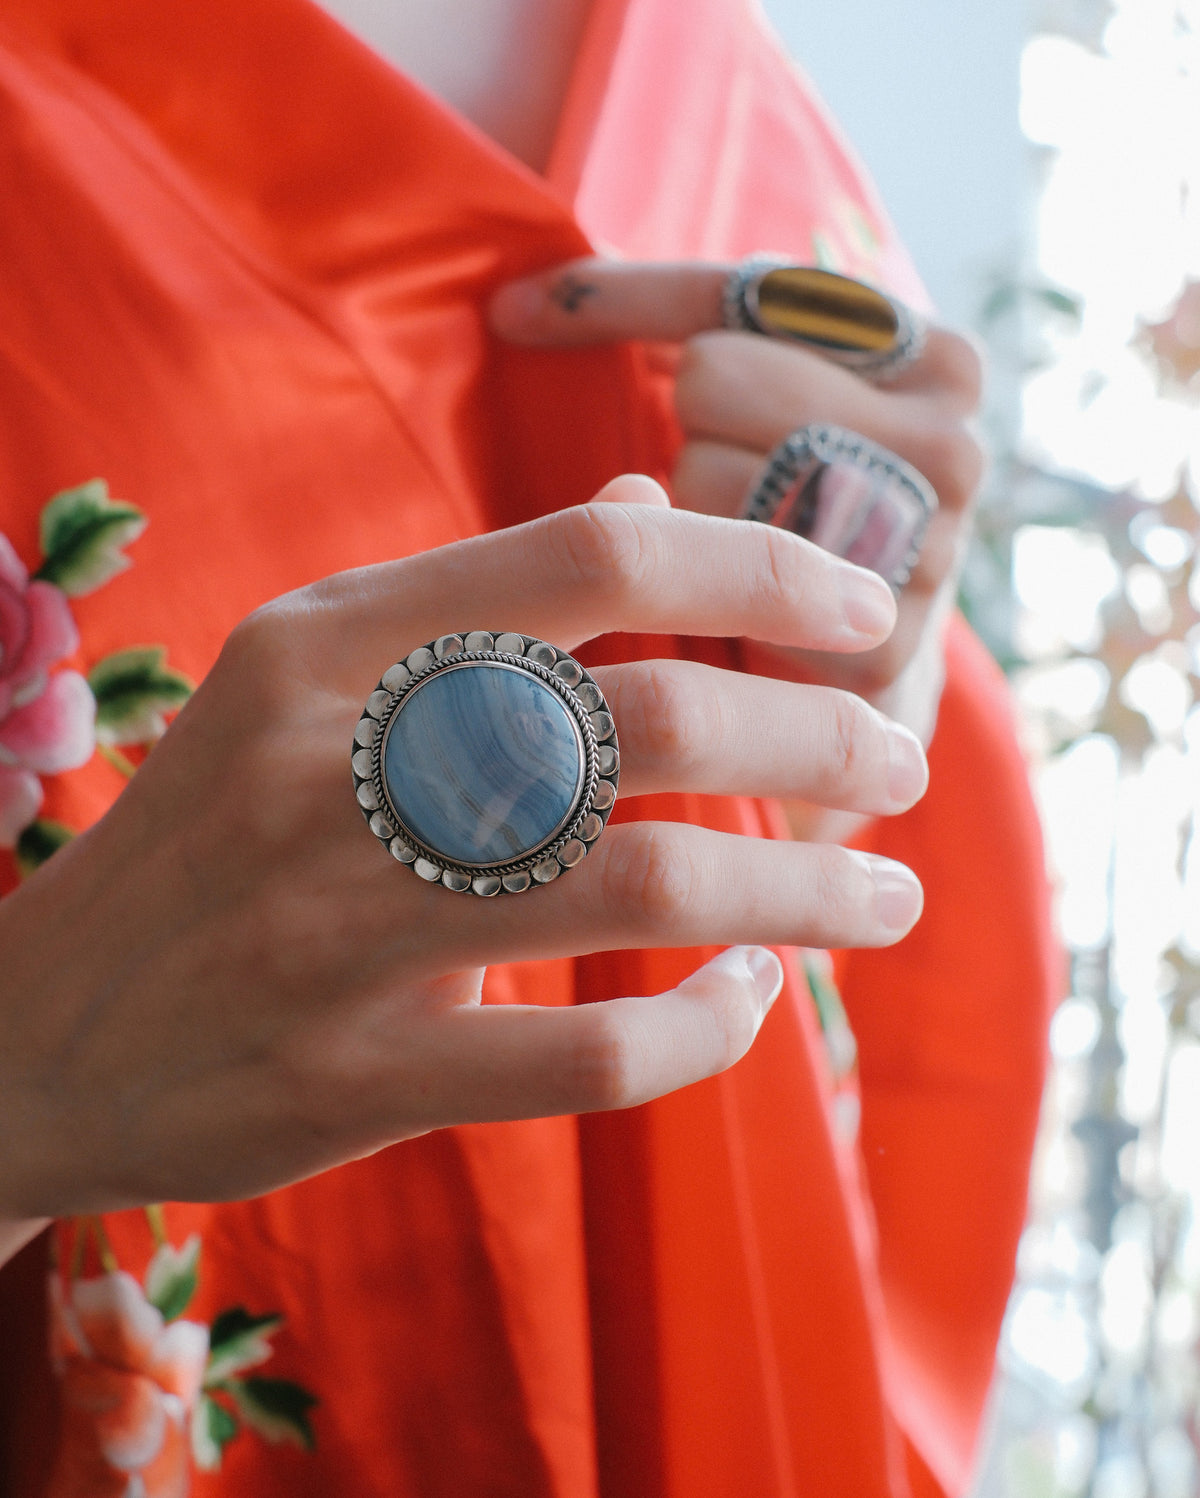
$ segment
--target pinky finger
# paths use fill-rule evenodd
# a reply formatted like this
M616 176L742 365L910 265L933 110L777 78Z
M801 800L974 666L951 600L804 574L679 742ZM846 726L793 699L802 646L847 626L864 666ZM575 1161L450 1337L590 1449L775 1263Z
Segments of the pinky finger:
M568 1008L500 1005L458 1009L446 1022L469 1028L470 1044L460 1029L456 1042L459 1095L470 1095L472 1121L491 1121L606 1110L635 1106L726 1069L746 1053L783 984L783 968L777 956L765 947L739 946L723 951L673 989L650 997L629 997Z

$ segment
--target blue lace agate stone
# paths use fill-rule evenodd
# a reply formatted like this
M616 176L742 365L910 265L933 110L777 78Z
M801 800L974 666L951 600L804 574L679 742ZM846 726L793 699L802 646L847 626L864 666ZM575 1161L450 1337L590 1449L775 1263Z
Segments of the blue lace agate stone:
M581 732L560 694L525 670L496 663L479 663L443 669L416 687L402 703L388 729L382 760L383 781L395 812L415 837L448 860L469 865L501 864L521 858L555 838L575 810L584 779L585 759Z

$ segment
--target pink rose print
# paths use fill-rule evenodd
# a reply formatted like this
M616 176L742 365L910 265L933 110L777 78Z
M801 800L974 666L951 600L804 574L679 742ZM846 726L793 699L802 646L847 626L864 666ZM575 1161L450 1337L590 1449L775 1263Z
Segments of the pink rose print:
M59 1380L61 1419L56 1461L45 1498L188 1498L192 1470L220 1470L226 1447L249 1431L272 1444L288 1442L311 1451L317 1440L310 1414L320 1401L299 1383L258 1371L275 1356L272 1339L285 1322L279 1313L253 1314L238 1304L218 1313L210 1326L183 1317L198 1289L201 1239L194 1233L178 1248L168 1242L164 1207L154 1204L143 1209L157 1246L144 1271L144 1284L119 1268L101 1218L84 1218L58 1224L60 1254L72 1266L65 1275L56 1267L49 1276L49 1353ZM79 1277L90 1243L94 1243L104 1273Z
M208 1327L194 1321L176 1320L168 1324L131 1275L120 1271L75 1281L65 1288L57 1276L51 1279L51 1345L60 1373L64 1415L62 1439L49 1494L56 1498L184 1498L190 1486L190 1421L201 1390L209 1348Z
M95 743L95 700L85 677L68 669L51 675L48 668L76 650L80 639L65 593L51 582L32 581L8 539L0 533L0 847L13 847L22 831L36 818L44 796L39 776L76 768L91 758Z

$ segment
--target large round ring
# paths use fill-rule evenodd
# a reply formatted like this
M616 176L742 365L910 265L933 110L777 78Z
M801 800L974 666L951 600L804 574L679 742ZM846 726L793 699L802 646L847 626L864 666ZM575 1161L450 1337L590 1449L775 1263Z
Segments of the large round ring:
M832 360L880 383L894 378L920 356L925 340L925 324L910 308L866 283L815 267L794 264L782 256L755 255L742 262L726 279L722 304L724 326L732 330L749 331L803 343Z
M613 720L596 682L576 660L553 645L519 633L474 631L442 636L388 668L370 696L355 731L352 765L356 798L372 830L397 860L431 883L484 896L519 892L550 882L582 860L603 829L616 798L620 758Z
M747 495L742 512L743 518L779 525L852 562L880 573L897 592L907 581L917 557L929 520L937 507L936 493L921 473L886 448L858 434L834 425L809 425L794 432L772 452L761 475Z

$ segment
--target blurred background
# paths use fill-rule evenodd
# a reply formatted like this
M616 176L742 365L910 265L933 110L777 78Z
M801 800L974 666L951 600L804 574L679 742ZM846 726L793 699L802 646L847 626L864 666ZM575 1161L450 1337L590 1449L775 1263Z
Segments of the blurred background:
M966 5L949 0L766 0L772 21L833 108L870 168L945 318L974 329L990 347L992 386L986 418L994 462L962 595L963 607L1010 676L1024 721L1056 889L1059 927L1070 958L1070 989L1053 1022L1054 1072L1046 1100L1032 1199L1001 1351L991 1424L973 1498L1185 1498L1200 1491L1200 713L1200 39L1200 0L1002 0Z

